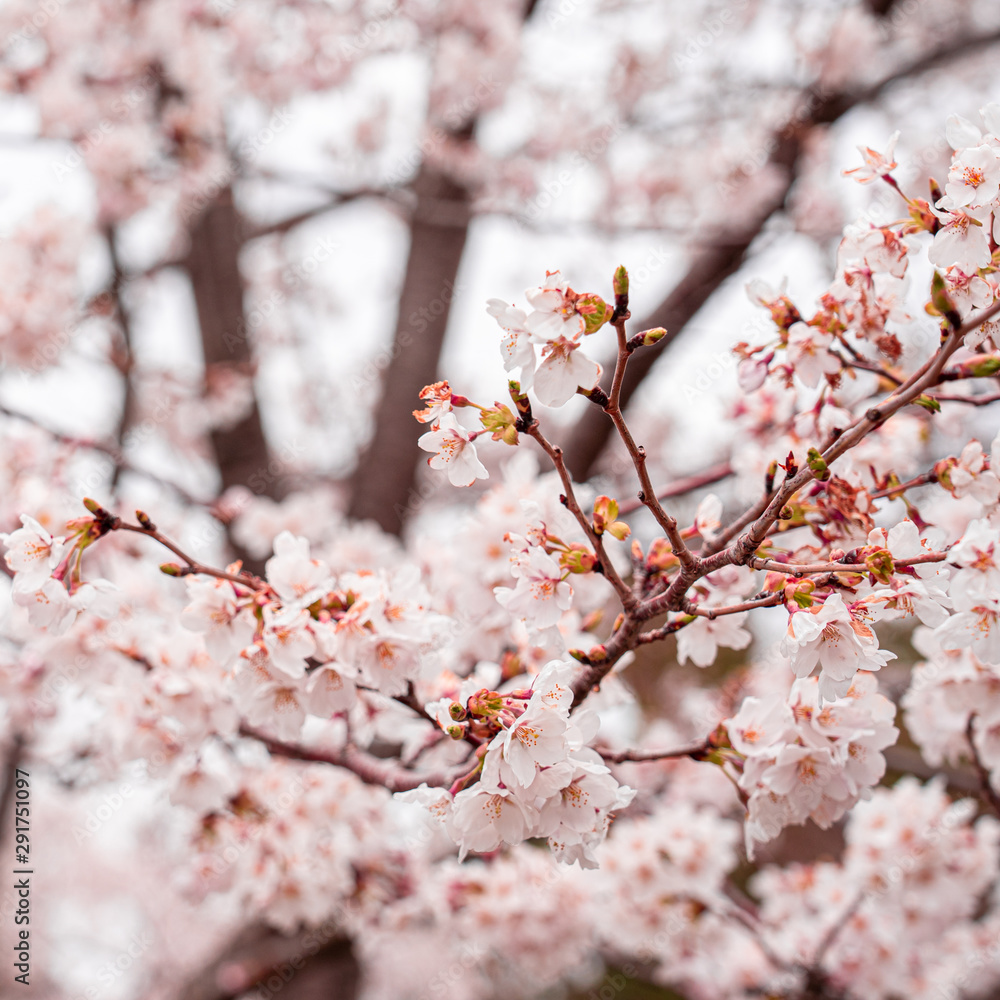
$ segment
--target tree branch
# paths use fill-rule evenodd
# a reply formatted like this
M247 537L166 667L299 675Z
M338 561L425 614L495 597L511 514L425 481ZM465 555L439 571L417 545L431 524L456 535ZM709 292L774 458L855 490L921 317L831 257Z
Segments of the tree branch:
M368 754L350 745L337 750L320 751L293 745L275 739L247 725L241 725L239 732L243 736L257 740L263 744L272 755L307 762L325 763L349 770L367 784L385 787L391 792L411 790L425 783L429 786L449 788L467 769L467 764L449 771L416 773L397 766L392 762Z

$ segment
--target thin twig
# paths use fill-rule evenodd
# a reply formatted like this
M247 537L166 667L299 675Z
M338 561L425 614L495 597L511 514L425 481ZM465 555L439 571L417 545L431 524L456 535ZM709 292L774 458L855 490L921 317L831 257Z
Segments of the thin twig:
M611 751L598 748L598 752L606 762L618 764L628 762L645 762L666 759L688 757L695 760L701 760L710 746L709 739L703 739L687 745L675 748L659 750L639 750Z
M562 450L550 443L540 429L536 419L527 428L526 433L537 441L553 464L560 477L564 492L564 504L580 525L592 546L602 572L614 589L626 610L637 605L637 599L629 587L622 579L613 565L603 545L602 539L580 507L576 497L572 481L564 461Z
M701 472L680 479L669 485L656 490L655 495L658 500L668 499L686 494L703 487L721 481L734 473L730 462L723 462L708 468ZM644 507L643 503L637 499L624 502L619 505L619 515L626 515Z
M325 763L349 770L367 784L385 787L392 792L407 791L425 784L432 787L450 787L468 768L467 762L449 771L418 773L401 768L386 760L371 755L349 745L337 750L316 750L298 746L272 738L250 726L242 725L239 731L242 736L258 740L273 755L306 762Z
M980 787L980 796L989 806L996 815L1000 817L1000 797L994 789L991 782L989 770L982 761L974 741L974 723L977 716L972 712L966 727L966 733L972 760L979 779Z

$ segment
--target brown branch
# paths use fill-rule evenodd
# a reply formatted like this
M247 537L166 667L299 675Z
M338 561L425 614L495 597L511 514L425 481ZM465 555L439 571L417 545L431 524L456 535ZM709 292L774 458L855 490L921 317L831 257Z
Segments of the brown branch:
M466 770L467 765L447 771L416 773L397 766L391 762L368 754L350 745L337 750L315 750L290 744L274 739L248 725L241 725L239 732L243 736L257 740L263 744L272 755L307 762L325 763L349 770L367 784L385 787L392 793L414 789L425 783L430 786L448 788Z
M312 182L307 179L300 179L297 183L306 183L332 194L331 199L321 204L275 222L258 225L244 225L242 231L242 240L249 241L267 236L284 234L304 223L350 203L365 198L384 198L388 196L388 191L380 189L360 189L350 192L339 192L323 187L320 182ZM266 174L267 179L281 181L282 177L272 174Z
M751 564L756 558L757 548L778 520L785 504L804 486L815 479L814 471L807 466L790 473L780 487L755 505L755 511L767 500L764 511L750 524L749 528L726 548L707 557L695 556L692 569L683 568L675 574L666 590L626 609L615 631L606 643L593 649L583 660L583 668L573 685L574 707L581 703L611 670L624 653L640 644L657 641L695 621L696 610L685 596L692 582L724 566ZM859 443L867 434L936 383L949 357L957 350L966 334L1000 311L999 301L978 316L952 331L942 345L921 368L826 447L821 456L827 465ZM663 612L686 610L686 615L658 629L642 633L641 624ZM817 564L824 573L857 566L863 568L861 564ZM913 558L912 563L934 561L938 554L925 554ZM783 571L787 571L787 564L773 563ZM764 559L759 565L769 565Z
M112 491L116 488L124 468L124 450L125 438L135 407L135 394L133 338L130 319L123 300L124 273L117 251L115 230L109 226L104 233L112 268L110 294L118 321L122 342L117 366L124 380L123 399L115 433L117 451L112 456L114 462L111 481Z
M182 499L193 506L209 506L211 501L198 499L173 481L165 479L150 471L136 466L125 460L120 448L88 438L77 437L55 430L32 416L0 404L0 413L11 418L20 420L37 428L50 436L57 441L75 448L81 448L98 452L112 458L122 471L143 477L163 487L171 489Z
M796 577L807 575L842 572L865 573L869 572L869 566L864 563L825 562L817 563L784 563L772 559L752 558L746 563L753 569L777 572ZM903 568L915 565L944 561L949 553L945 551L926 553L917 556L892 561L895 568Z
M106 525L106 530L112 531L119 530L137 533L157 541L184 561L185 566L180 568L180 573L175 572L171 575L205 575L242 585L252 591L273 593L273 589L267 581L256 575L246 571L239 574L232 574L199 562L191 557L172 541L161 533L152 525L130 524L100 508L96 517Z
M919 369L879 404L871 408L823 451L822 457L827 466L856 445L874 429L937 383L939 374L949 358L960 346L965 335L1000 311L1000 300L978 316L952 332L939 350ZM754 521L749 530L727 549L713 556L703 564L707 573L724 565L748 563L770 528L777 521L783 507L801 488L816 477L808 464L792 476L787 478L770 501L763 514Z
M971 756L979 781L979 792L982 799L996 815L1000 817L1000 797L994 789L991 782L989 769L985 766L980 757L974 741L974 724L977 714L971 713L966 728L966 735L968 742Z
M710 243L695 251L691 264L668 296L640 325L642 329L664 327L669 333L657 345L636 358L623 385L621 403L624 409L656 362L728 277L737 272L754 240L760 235L769 219L783 207L797 177L799 159L809 134L815 127L832 124L856 106L874 101L898 82L927 72L950 61L1000 41L1000 30L978 36L966 36L952 40L902 66L871 86L858 91L827 94L817 89L806 89L802 95L803 102L810 111L794 129L786 125L771 135L769 164L783 171L783 183L770 199L759 204L746 227L736 233L730 233L726 243ZM567 464L579 482L589 477L609 438L609 428L595 411L587 411L576 425L565 447Z
M962 403L974 406L982 406L991 404L1000 400L1000 393L989 394L974 396L962 396L938 394L930 394L932 398L940 402L951 402Z
M706 752L711 746L710 740L706 738L681 747L659 750L639 750L611 751L598 748L598 752L607 763L643 762L686 757L696 760L703 760Z
M553 446L541 432L537 420L533 420L525 432L537 441L549 458L559 475L563 486L563 503L578 522L591 544L601 572L613 587L626 610L636 605L637 599L630 588L621 578L611 561L603 545L602 537L595 530L589 519L583 512L576 498L572 480L564 462L561 449Z
M657 500L669 499L689 493L727 478L734 473L730 462L722 462L708 468L699 473L693 474L678 480L668 486L656 490L654 494ZM618 506L620 515L630 514L644 507L643 503L637 499L623 502Z
M777 606L784 603L784 595L780 591L762 598L753 599L730 605L716 607L706 606L693 606L687 609L687 613L698 616L705 617L711 620L724 616L763 607Z
M611 390L604 408L629 454L640 484L639 501L648 509L669 539L674 554L679 560L684 571L689 573L694 567L695 559L682 538L676 519L667 513L658 500L647 469L645 449L636 443L625 419L620 405L623 383L630 354L628 349L624 324L628 315L626 307L625 313L614 321L618 342L618 348Z
M909 489L924 485L936 483L938 480L937 474L933 472L928 472L920 475L911 480L894 487L888 487L882 490L876 491L869 494L869 499L879 499L889 497L893 497L897 494Z

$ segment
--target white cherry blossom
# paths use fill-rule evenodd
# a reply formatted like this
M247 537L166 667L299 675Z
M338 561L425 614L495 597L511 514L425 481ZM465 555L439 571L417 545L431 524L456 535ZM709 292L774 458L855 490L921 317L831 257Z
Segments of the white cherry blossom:
M896 655L892 652L879 649L877 637L870 627L852 615L845 605L840 594L833 594L821 606L805 611L798 611L790 616L787 633L782 643L782 651L789 656L792 669L798 677L808 676L818 664L820 668L820 695L827 700L845 695L857 670L877 671Z
M437 429L427 432L419 438L417 443L422 450L435 453L428 460L428 465L435 469L447 469L449 480L454 486L470 486L478 479L488 478L488 472L479 460L469 432L460 425L452 412L447 412L441 417Z
M27 592L40 590L64 556L66 549L65 538L54 537L33 518L26 514L21 514L22 527L8 534L0 534L0 540L6 547L5 561L9 569L15 573L15 589Z
M539 401L545 405L555 407L562 406L572 398L578 387L587 390L593 389L599 382L602 370L600 365L589 357L580 349L580 345L563 337L558 337L548 343L545 349L546 353L534 376L534 390Z

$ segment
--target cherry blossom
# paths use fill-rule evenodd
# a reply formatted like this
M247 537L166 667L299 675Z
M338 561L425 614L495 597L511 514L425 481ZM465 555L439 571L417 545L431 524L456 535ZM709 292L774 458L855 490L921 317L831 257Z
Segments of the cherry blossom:
M842 171L845 176L852 176L858 183L869 183L875 180L896 168L897 164L893 157L895 147L900 135L898 130L889 137L883 154L869 147L862 146L858 147L865 162L863 166Z
M836 374L841 369L841 363L828 349L832 342L831 337L800 322L795 324L789 329L788 348L788 356L798 377L809 387L816 387L824 375Z
M945 190L952 207L964 207L977 208L989 204L1000 194L1000 161L995 148L989 145L983 145L965 149L953 160Z
M787 633L782 644L782 651L789 657L792 669L798 677L806 677L820 664L820 697L831 699L845 696L857 670L877 671L896 655L892 652L880 649L874 631L847 608L840 594L833 594L819 607L790 615Z
M548 342L545 349L546 355L535 373L534 388L540 402L546 405L556 407L564 405L575 393L578 387L589 390L596 386L601 376L601 366L580 350L578 344L562 336Z
M585 332L585 322L583 316L576 310L575 301L567 293L569 289L568 283L561 280L560 272L547 272L545 284L535 289L528 289L525 296L534 309L525 319L526 329L542 342L573 341Z
M529 622L534 628L543 629L553 626L560 620L562 613L571 607L573 590L556 561L540 547L532 546L525 551L518 553L512 563L511 572L518 579L515 588L501 587L493 588L497 601L511 614Z
M941 227L935 235L928 253L929 262L939 267L955 266L966 273L972 273L989 264L991 256L987 234L981 221L963 210L959 209L952 212L938 212Z
M430 467L436 469L447 469L449 481L456 486L470 486L478 479L488 478L488 472L478 459L472 437L458 422L453 413L447 412L442 415L435 430L430 431L420 437L418 444L421 449L436 453L427 460Z
M0 540L6 547L5 561L9 569L17 574L15 585L18 590L33 591L41 589L63 557L67 543L63 537L54 537L31 516L24 514L21 518L22 527L9 534L0 534Z
M328 567L320 561L311 559L309 553L309 540L303 537L296 538L290 531L283 531L274 539L274 555L268 560L265 568L268 580L282 600L291 602L297 600L308 603L330 576Z

